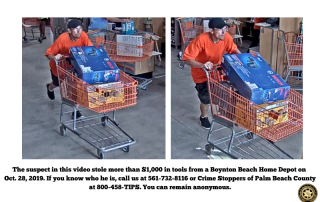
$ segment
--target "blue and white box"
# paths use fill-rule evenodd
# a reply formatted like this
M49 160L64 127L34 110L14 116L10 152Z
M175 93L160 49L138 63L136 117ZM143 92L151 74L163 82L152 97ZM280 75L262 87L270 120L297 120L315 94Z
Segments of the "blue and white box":
M259 53L245 53L243 54L228 54L223 56L222 61L222 67L226 74L229 79L237 89L242 96L250 100L256 104L261 104L281 100L285 100L289 97L290 86L277 74L268 66L267 62L263 59Z
M123 22L121 23L122 29L122 34L127 35L133 35L134 33L134 21L129 21L131 22Z
M89 84L117 82L119 81L120 71L115 62L110 59L105 50L102 46L86 46L82 47L70 47L70 56L71 62L76 73L78 77Z

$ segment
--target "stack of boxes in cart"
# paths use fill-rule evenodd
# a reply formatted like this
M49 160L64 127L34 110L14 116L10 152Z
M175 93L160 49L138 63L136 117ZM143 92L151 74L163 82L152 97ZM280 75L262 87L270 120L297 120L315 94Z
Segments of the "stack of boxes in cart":
M227 76L240 95L254 103L254 112L249 113L254 115L253 117L248 115L247 102L240 99L235 101L235 114L237 123L248 128L252 128L257 131L267 127L288 121L288 99L290 87L283 79L270 68L265 60L261 57L259 53L247 53L243 54L232 54L224 55L222 61L222 67Z
M86 46L84 47L70 47L70 57L72 65L77 76L77 77L87 83L81 83L77 82L77 99L78 103L85 106L89 108L94 108L99 107L105 104L113 103L118 102L124 102L124 86L123 82L119 81L120 71L115 62L111 60L107 54L103 46Z

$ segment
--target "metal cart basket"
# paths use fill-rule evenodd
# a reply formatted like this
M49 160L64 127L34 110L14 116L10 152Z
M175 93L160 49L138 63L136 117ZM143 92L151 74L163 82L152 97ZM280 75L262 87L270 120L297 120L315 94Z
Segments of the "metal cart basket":
M181 51L179 51L178 57L180 60L179 66L182 70L184 68L185 62L183 61L182 60L184 52L186 48L192 40L201 34L205 32L206 32L210 31L204 27L203 26L203 18L185 17L181 17L183 18L179 18L175 19L179 22L181 33L182 42Z
M125 35L121 37L121 42L117 41L117 37L115 33L111 32L102 29L100 30L96 30L88 32L88 36L91 41L94 45L102 45L107 52L110 59L116 62L141 62L151 58L153 54L153 50L154 42L151 38L146 38L141 36L133 35ZM152 82L152 79L143 78L137 77L132 77L138 81L137 90L141 89L146 90L148 85ZM128 67L123 66L125 72Z
M213 118L207 139L208 143L205 148L207 153L211 155L215 147L232 158L251 159L280 159L293 158L273 143L298 132L303 129L303 99L301 94L294 90L291 90L288 98L286 107L284 107L283 116L270 109L264 108L255 104L237 93L235 88L226 79L222 71L222 68L217 65L214 70L210 71L204 70L207 76L211 110ZM213 130L214 126L214 121L224 126L224 129L230 129L231 133L227 136L218 134L221 129ZM236 126L240 126L243 130L236 133ZM281 116L284 120L279 122Z
M23 36L22 38L24 43L25 42L26 43L30 41L34 41L36 40L40 43L42 43L42 38L40 37L40 33L39 28L40 24L39 19L35 18L23 18L23 23L26 25L30 25L30 27L28 27L22 28L22 32Z
M136 105L137 95L136 88L137 82L125 73L121 71L120 72L119 82L98 85L91 85L87 83L75 76L74 70L67 59L56 62L57 66L60 90L62 101L60 119L61 124L60 131L64 137L67 129L75 134L97 149L97 154L101 159L105 158L105 152L121 148L125 152L129 152L129 146L135 143L135 140L119 127L119 125L115 120L115 110L126 108ZM96 113L84 118L76 119L76 106L77 104ZM73 120L64 120L64 114L69 114L73 111L74 115ZM109 118L106 113L112 111L113 111L113 118ZM63 105L74 109L67 111L63 110Z
M294 32L289 32L285 33L284 31L280 30L279 32L281 36L280 35L279 40L283 41L285 49L287 61L287 63L283 71L283 76L285 81L290 84L290 85L295 86L302 83L303 81L303 35L299 35L298 33ZM301 89L295 88L297 90L302 90L302 87Z

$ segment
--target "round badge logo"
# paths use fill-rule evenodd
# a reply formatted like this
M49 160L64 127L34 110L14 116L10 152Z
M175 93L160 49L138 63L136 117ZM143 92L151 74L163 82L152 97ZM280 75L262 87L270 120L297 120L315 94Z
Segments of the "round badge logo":
M316 187L311 184L305 184L303 185L299 188L298 193L299 199L303 202L312 202L316 200L318 194L317 191Z

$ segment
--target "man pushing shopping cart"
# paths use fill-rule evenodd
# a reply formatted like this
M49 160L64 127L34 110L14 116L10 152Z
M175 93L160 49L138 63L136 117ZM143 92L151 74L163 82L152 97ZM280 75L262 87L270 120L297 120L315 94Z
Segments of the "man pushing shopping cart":
M209 32L206 32L200 35L190 42L185 51L182 60L186 61L186 65L187 64L191 66L191 73L193 78L200 102L200 107L201 115L199 119L201 126L209 131L211 125L207 114L210 104L210 99L208 90L207 77L205 73L202 68L206 68L208 70L212 70L214 66L213 64L220 64L224 53L227 52L230 54L239 54L241 53L238 49L231 36L228 32L228 26L222 18L212 18L209 22Z
M46 84L47 90L47 94L50 100L54 100L55 98L54 89L59 86L58 76L56 64L55 60L59 61L59 60L63 59L63 55L69 55L69 47L88 46L94 46L90 40L85 32L82 32L83 29L80 21L74 19L68 22L67 28L68 26L68 31L60 35L57 39L47 50L45 55L50 61L49 63L52 80L52 83ZM80 111L76 111L76 118L82 117ZM72 119L74 115L72 112Z

